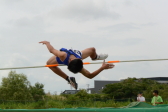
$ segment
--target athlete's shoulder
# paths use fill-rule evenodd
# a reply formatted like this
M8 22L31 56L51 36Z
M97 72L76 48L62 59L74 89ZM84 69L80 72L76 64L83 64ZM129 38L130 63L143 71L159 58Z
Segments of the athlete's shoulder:
M61 48L60 51L69 51L65 48Z

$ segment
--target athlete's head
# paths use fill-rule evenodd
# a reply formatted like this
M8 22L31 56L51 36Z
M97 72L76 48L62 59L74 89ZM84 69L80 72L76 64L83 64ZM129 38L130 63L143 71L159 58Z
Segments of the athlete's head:
M153 93L153 95L158 95L159 91L158 93L158 90L154 90Z
M73 60L68 64L68 68L71 72L76 73L80 72L81 71L83 67L83 63L81 59L75 59Z

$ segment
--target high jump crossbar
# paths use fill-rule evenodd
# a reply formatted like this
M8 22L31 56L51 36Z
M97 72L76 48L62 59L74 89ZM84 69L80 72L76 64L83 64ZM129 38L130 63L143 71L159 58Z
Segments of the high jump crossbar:
M62 64L52 64L54 65L50 65L38 66L33 66L23 67L19 67L5 68L0 68L0 70L7 70L16 69L20 69L35 68L49 67L64 66L66 65ZM107 61L104 63L118 63L133 62L137 62L152 61L163 61L168 60L168 59L146 59L142 60L133 60L119 61L120 60L112 61ZM84 62L83 64L85 65L92 64L101 64L104 62Z

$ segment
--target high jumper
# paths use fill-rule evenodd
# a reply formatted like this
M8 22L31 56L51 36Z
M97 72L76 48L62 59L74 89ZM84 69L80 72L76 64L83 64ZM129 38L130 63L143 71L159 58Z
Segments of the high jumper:
M69 49L62 48L59 50L55 49L50 43L51 42L46 41L42 41L38 43L40 43L45 44L49 51L49 52L53 54L55 56L53 56L47 61L47 65L58 64L64 64L68 66L69 71L70 71L76 74L80 72L82 74L86 77L90 79L94 78L96 76L101 72L106 69L111 69L115 66L113 64L109 64L105 63L105 60L108 56L108 54L99 54L99 55L96 53L96 49L94 47L88 48L84 50L80 51L71 49L67 50ZM81 60L88 58L86 57L90 57L93 60L104 60L104 63L103 61L102 66L95 71L91 73L83 67L83 61ZM75 77L70 77L66 74L57 66L53 67L49 67L53 72L66 80L73 88L77 89L78 87L78 85L75 80Z

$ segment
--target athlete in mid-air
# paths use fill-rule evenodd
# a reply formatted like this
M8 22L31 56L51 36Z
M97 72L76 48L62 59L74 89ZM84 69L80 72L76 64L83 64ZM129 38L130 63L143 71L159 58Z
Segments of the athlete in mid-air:
M76 73L80 72L82 74L86 77L90 79L91 79L96 76L102 71L106 69L110 69L114 67L114 65L113 64L109 64L105 63L105 61L103 62L101 67L92 73L91 73L83 67L83 63L82 60L88 57L89 57L93 60L104 60L109 56L106 54L99 54L99 56L96 52L96 49L94 47L90 48L88 48L80 52L81 51L70 49L68 50L64 48L59 49L61 50L54 49L54 47L49 43L51 42L46 41L42 41L38 43L40 43L45 44L47 47L50 53L51 53L55 56L53 56L47 61L47 65L56 64L64 64L68 66L69 71L70 71L76 74ZM76 82L74 77L70 77L63 72L59 67L49 67L52 71L66 80L70 85L76 89L77 89L78 85Z

